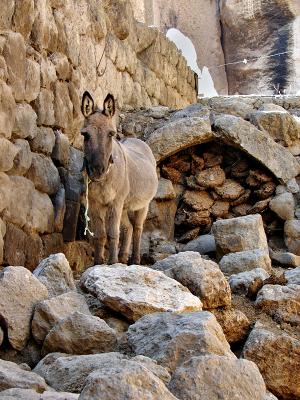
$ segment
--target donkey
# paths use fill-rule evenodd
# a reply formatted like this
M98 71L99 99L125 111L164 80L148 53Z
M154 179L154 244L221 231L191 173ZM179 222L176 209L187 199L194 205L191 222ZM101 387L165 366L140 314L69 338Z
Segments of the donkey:
M121 141L116 140L116 132L111 119L115 113L115 101L112 95L108 94L103 103L103 111L97 108L91 95L86 91L82 98L81 109L85 119L81 133L84 137L84 152L85 168L90 180L89 195L89 201L91 205L91 219L95 232L95 264L101 264L105 262L104 257L105 245L108 237L109 251L108 263L113 264L119 262L127 264L128 260L132 237L133 237L132 254L132 262L140 265L140 246L143 227L147 214L150 202L156 193L158 184L155 159L149 146L138 138L127 138ZM122 226L122 238L119 254L118 252L120 233L120 226Z

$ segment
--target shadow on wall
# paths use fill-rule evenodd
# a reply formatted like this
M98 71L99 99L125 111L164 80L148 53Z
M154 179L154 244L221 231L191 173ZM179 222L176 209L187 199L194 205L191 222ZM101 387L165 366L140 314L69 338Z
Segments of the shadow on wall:
M196 72L198 76L198 94L202 96L208 97L219 96L214 86L213 80L207 67L205 65L202 70L202 72L197 63L197 54L193 43L190 38L186 36L179 30L175 28L170 28L167 32L166 36L172 41L176 44L177 48L181 51L183 56L186 58L188 66L190 66L192 70Z

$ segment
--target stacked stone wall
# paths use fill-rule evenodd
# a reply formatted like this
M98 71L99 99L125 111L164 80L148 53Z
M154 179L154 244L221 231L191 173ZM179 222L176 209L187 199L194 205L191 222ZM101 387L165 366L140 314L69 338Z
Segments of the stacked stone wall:
M188 68L186 62L174 45L159 31L136 22L129 2L120 0L9 0L0 12L0 233L0 265L24 265L29 268L34 268L42 257L54 252L63 250L71 256L80 253L82 257L91 257L91 250L84 242L78 251L74 251L74 244L64 244L65 239L74 240L77 227L69 226L69 222L77 219L82 188L80 182L82 159L80 130L83 120L80 109L83 90L89 90L100 106L109 91L115 96L119 110L160 105L178 109L196 101L196 94L194 73Z

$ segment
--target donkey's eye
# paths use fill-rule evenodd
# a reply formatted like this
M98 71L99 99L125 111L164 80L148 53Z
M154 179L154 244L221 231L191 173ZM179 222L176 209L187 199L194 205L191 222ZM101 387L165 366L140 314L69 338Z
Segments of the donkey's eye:
M110 137L114 137L116 133L114 132L116 131L110 131L109 134Z
M90 138L90 134L88 132L84 131L82 131L81 134L84 138L84 141L88 141Z

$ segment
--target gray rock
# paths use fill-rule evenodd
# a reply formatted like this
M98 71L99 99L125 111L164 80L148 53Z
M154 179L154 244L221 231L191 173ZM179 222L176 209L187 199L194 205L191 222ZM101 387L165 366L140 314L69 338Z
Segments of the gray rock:
M42 351L44 355L53 352L62 352L70 354L94 354L104 352L114 351L116 349L117 341L117 336L115 331L107 325L105 321L99 318L76 311L58 322L50 331L45 338Z
M284 266L286 266L295 267L300 266L300 256L296 255L292 253L280 251L274 251L270 249L269 250L270 256L272 260Z
M221 270L228 275L237 274L241 272L250 271L254 269L259 268L263 269L268 272L272 271L270 258L267 249L257 249L255 250L250 250L244 251L228 254L223 257L222 258L219 263Z
M50 158L43 155L32 153L32 163L30 168L27 174L28 179L32 181L37 189L42 192L46 193L50 195L55 194L59 188L60 182L59 174L57 169Z
M156 262L153 266L154 269L160 269L167 272L172 277L188 288L192 293L200 298L203 304L203 309L210 309L225 306L229 306L231 303L231 293L228 283L218 265L212 261L203 259L199 253L188 251L190 252L182 252L171 256L161 261Z
M64 167L68 167L69 162L70 150L70 145L68 137L59 130L58 130L56 131L55 132L55 138L56 138L54 147L52 153L52 159L59 165Z
M300 172L300 165L288 150L274 141L267 133L259 130L249 122L238 117L227 115L218 115L214 117L213 126L214 124L215 135L229 144L237 146L253 157L268 169L281 181L286 182L298 175Z
M195 251L200 253L201 254L205 254L216 251L216 245L215 240L213 235L208 234L206 235L202 235L193 240L189 242L183 247L183 251Z
M299 192L300 190L299 186L295 178L294 178L289 181L288 180L286 187L287 185L287 190L291 193L295 194ZM300 123L299 126L300 128ZM300 129L299 130L300 132Z
M37 374L33 372L24 369L20 366L14 363L9 361L5 361L0 359L0 392L7 389L13 388L17 388L32 389L38 392L42 392L47 389L47 385L44 379Z
M218 254L222 256L229 253L245 251L245 250L266 249L268 248L267 241L264 229L261 215L255 214L256 215L251 215L223 220L216 221L213 225L213 233L215 238Z
M50 386L59 391L75 392L78 393L82 391L87 377L90 373L99 369L103 370L107 369L112 365L119 365L122 360L127 360L130 358L120 353L108 353L88 355L77 355L71 356L66 354L56 353L49 354L35 367L34 372L42 376L47 381ZM146 357L138 356L131 359L145 367L160 379L167 383L170 379L170 375L166 369L156 364L156 362Z
M5 267L0 275L0 316L6 327L9 342L15 350L20 350L24 348L30 336L30 325L35 305L40 301L48 297L48 292L46 287L35 277L31 273L28 269L21 267Z
M173 375L169 387L170 391L179 399L190 400L205 398L205 400L213 400L217 399L228 400L237 399L250 400L254 399L259 400L263 400L266 392L266 387L263 379L255 363L247 360L242 360L210 354L197 357L192 357L178 368Z
M286 221L286 220L290 220L294 218L295 206L295 202L292 193L286 192L285 193L278 195L277 195L270 201L269 205L270 209L276 213L280 218Z
M177 197L171 181L167 179L161 178L160 178L158 182L158 186L156 194L154 198L155 200L160 201L171 200Z
M278 400L278 398L272 394L273 393L267 391L266 396L265 395L264 400Z
M288 249L288 251L296 255L300 256L300 220L293 219L285 222L284 229L284 235L285 243Z
M223 309L215 309L211 311L215 316L223 331L227 341L230 343L235 343L243 340L247 337L251 324L247 317L242 311L235 309Z
M274 333L265 328L261 324L256 323L255 327L250 334L243 350L243 357L256 363L261 372L267 387L272 393L282 399L298 399L300 395L300 342L286 334Z
M200 110L197 114L190 117L170 121L162 127L154 131L147 140L147 143L151 148L157 162L161 161L173 154L179 151L197 144L206 142L212 139L213 135L209 118L209 114L208 110Z
M27 140L22 139L19 139L15 140L14 144L18 150L18 152L15 157L14 160L14 164L13 168L9 171L8 170L8 174L13 175L24 175L29 169L31 165L32 161L32 154Z
M153 359L163 366L173 371L182 363L194 355L203 355L208 353L212 353L220 355L226 355L230 357L235 357L231 351L223 332L214 315L208 312L193 312L180 314L168 313L157 313L145 316L129 327L128 332L124 335L121 346L126 351L134 355L143 355Z
M9 400L13 399L18 400L78 400L79 394L70 393L64 392L58 392L47 390L42 393L39 393L34 390L30 389L22 389L12 388L1 392L1 400Z
M90 374L87 378L83 389L79 397L82 400L92 400L96 398L103 400L122 400L127 398L134 400L146 399L153 400L177 400L169 391L162 381L158 378L149 370L140 364L130 360L122 360L117 364L112 364L98 369Z
M47 127L37 127L37 133L34 139L30 140L30 146L32 150L32 151L47 154L45 155L50 155L52 152L55 142L55 136L52 129Z
M49 257L43 260L33 272L33 273L47 288L49 292L50 297L56 296L70 291L75 289L75 285L73 276L72 271L68 262L64 254L58 253L49 256Z
M135 321L146 314L161 311L172 311L176 312L195 311L202 309L202 304L200 299L190 293L188 289L159 271L155 271L150 268L135 265L127 266L120 264L115 264L111 266L95 266L85 271L81 278L80 284L82 288L94 295L103 303L112 309L123 314L127 318Z
M254 281L259 280L262 282L270 276L266 271L265 269L259 268L252 269L254 270L239 273L230 276L229 281L230 287L233 293L243 295L248 293L248 290L250 286Z
M257 298L255 304L259 309L261 309L268 314L276 318L276 320L287 322L293 325L300 325L300 285L293 284L289 284L286 286L276 285L272 285L268 284L263 286L261 290L258 293Z
M284 275L287 280L288 286L289 284L300 285L300 267L298 267L291 270L286 271L285 270Z
M38 303L35 308L32 323L32 332L33 336L38 343L42 343L49 332L59 321L67 317L74 312L78 311L85 314L90 315L89 309L84 297L76 292L67 292L55 297L43 301Z

